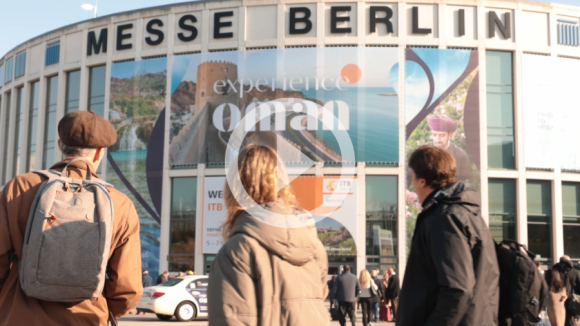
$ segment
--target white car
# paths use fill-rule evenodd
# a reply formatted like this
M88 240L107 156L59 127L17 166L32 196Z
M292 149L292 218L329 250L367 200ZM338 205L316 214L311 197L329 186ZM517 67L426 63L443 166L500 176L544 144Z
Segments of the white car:
M145 288L142 296L137 305L137 310L146 312L155 313L160 320L169 320L174 316L180 321L189 321L197 317L207 317L207 297L208 277L191 275L170 279L166 282L152 287Z

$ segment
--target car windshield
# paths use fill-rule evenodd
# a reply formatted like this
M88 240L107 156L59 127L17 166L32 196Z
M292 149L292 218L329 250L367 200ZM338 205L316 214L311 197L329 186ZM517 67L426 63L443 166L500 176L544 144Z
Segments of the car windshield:
M171 287L175 285L180 283L180 282L184 280L181 278L172 278L174 279L170 279L167 281L157 285L158 286Z

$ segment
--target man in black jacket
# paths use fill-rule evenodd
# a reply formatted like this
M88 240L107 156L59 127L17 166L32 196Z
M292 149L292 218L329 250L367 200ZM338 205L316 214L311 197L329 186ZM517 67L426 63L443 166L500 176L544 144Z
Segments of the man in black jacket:
M350 266L346 265L345 264L343 273L337 277L334 283L333 294L332 298L338 301L338 315L340 326L346 326L346 315L348 315L351 321L352 326L354 326L356 321L355 304L360 292L360 286L358 278L350 272Z
M479 200L479 194L467 187L465 183L456 181L456 165L454 157L446 151L426 144L413 152L409 160L409 166L412 171L412 182L423 208L417 219L399 302L396 325L401 326L430 325L463 326L497 326L499 295L499 271L494 242L487 226L481 216Z
M379 319L379 304L382 298L381 283L377 276L378 276L379 272L379 268L374 268L371 273L371 278L374 283L377 287L378 290L376 294L372 293L372 307L373 305L372 313L373 314L375 323L378 323Z
M385 290L385 295L387 302L390 302L392 308L393 320L397 321L396 320L398 303L399 302L400 286L400 282L398 277L395 273L393 268L389 268L387 271L389 278L387 282L387 287Z
M168 281L168 277L169 275L167 271L166 271L159 275L157 279L157 284L161 284L167 281Z
M545 272L545 278L548 285L550 285L552 280L552 275L553 271L558 271L560 275L562 281L566 287L567 295L569 299L572 298L572 294L580 294L580 277L578 273L574 267L572 262L569 256L565 255L560 258L559 263L555 264L552 269ZM566 309L566 323L569 323L573 316Z

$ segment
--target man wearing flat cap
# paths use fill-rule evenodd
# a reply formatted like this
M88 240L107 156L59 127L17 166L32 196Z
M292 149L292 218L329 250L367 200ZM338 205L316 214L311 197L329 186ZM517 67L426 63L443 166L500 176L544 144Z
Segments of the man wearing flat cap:
M107 189L111 198L114 212L111 246L106 270L107 276L102 294L94 299L68 303L39 300L26 295L20 286L18 263L22 257L24 238L28 217L36 194L45 177L30 172L17 176L5 185L0 195L0 325L40 325L47 326L106 325L110 315L116 320L135 307L142 294L139 221L134 205L127 196L111 187ZM49 168L53 170L62 171L71 160L78 159L70 164L66 173L69 178L84 178L90 173L91 178L98 178L96 171L104 156L106 148L114 144L117 138L116 130L109 122L92 112L78 111L65 115L58 125L59 147L65 159Z
M428 144L446 150L452 154L456 160L457 168L456 176L457 180L465 180L472 181L473 173L470 161L468 155L459 147L451 143L451 139L455 134L457 127L457 123L447 116L443 115L435 115L428 118L427 122L431 130L432 140L433 141Z

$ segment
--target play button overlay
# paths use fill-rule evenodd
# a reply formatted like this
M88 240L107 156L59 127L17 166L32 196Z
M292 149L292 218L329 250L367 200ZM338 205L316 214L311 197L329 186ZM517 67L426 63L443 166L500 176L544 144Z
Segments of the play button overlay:
M317 162L303 152L301 148L308 147L309 152L325 151L323 142L309 142L308 139L315 139L309 134L303 134L323 129L327 132L331 132L339 147L341 161L337 162L340 166L340 178L335 180L340 187L328 186L325 193L337 202L343 202L350 191L350 187L353 183L355 172L353 144L345 128L331 128L342 124L334 114L328 114L327 109L311 101L303 99L289 98L261 103L252 107L248 107L248 111L233 130L228 140L225 158L225 165L227 184L240 206L254 217L273 226L287 228L295 228L313 224L329 216L333 212L326 209L324 204L310 211L296 215L285 215L272 212L258 205L248 194L243 186L239 176L238 155L249 142L247 138L249 132L275 132L276 137L269 137L275 142L275 146L271 143L264 144L276 150L278 155L277 184L277 191L283 188L315 166ZM295 139L300 139L300 145L288 140L289 135L298 135Z
M287 179L289 184L290 183L299 176L308 171L312 167L316 166L316 162L311 159L307 156L295 145L291 143L284 138L277 134L276 137L276 150L279 157L282 162L297 162L296 164L286 165ZM284 172L280 169L277 169L277 176L278 180L282 180L286 177L280 174ZM276 186L278 191L286 186L287 183L280 183Z

